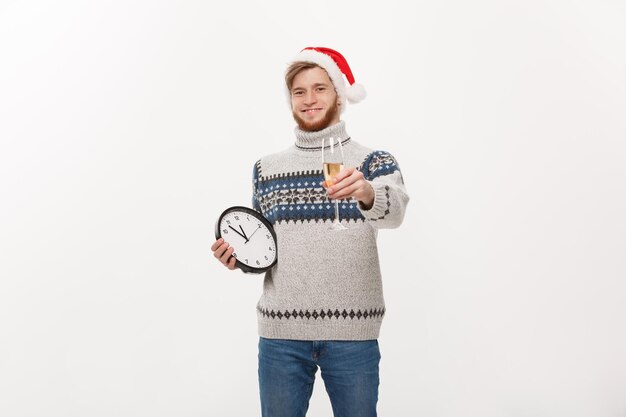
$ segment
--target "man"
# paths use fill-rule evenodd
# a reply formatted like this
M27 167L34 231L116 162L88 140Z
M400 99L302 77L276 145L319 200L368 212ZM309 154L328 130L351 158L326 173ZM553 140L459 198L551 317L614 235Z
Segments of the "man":
M307 411L316 373L319 366L335 417L375 417L378 395L380 354L377 340L385 309L376 243L377 229L397 227L401 224L409 198L396 160L387 152L370 150L351 139L340 116L348 102L355 103L366 97L363 87L357 84L344 57L330 48L305 48L293 61L285 74L286 89L294 118L297 123L295 144L285 151L267 156L256 162L253 172L253 206L273 223L278 243L278 263L265 274L263 293L257 307L259 326L259 382L263 417L304 417ZM330 138L341 140L345 166L332 183L325 183L322 171L322 139L328 147ZM213 255L230 269L235 269L233 249L220 238L212 246ZM340 200L339 220L348 229L331 231L330 225L335 217L334 200Z

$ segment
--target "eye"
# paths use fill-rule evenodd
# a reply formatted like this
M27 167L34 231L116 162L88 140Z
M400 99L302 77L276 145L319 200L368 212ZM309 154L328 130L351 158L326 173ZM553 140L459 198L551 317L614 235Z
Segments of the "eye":
M291 94L294 96L300 96L304 93L303 92L302 90L297 90L299 91L295 91Z
M322 92L326 90L326 87L318 87L317 90L318 92Z

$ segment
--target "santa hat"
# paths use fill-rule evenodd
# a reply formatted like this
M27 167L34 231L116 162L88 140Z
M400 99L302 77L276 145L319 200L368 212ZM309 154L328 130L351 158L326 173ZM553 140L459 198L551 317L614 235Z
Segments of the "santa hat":
M345 104L346 100L351 103L358 103L366 97L366 93L364 87L360 84L356 83L351 70L345 58L338 52L329 48L321 47L305 47L290 63L301 62L309 62L318 65L325 70L328 74L342 103L341 111L345 110ZM287 95L289 99L289 103L291 103L291 94L287 87ZM346 86L344 79L344 75L350 85Z

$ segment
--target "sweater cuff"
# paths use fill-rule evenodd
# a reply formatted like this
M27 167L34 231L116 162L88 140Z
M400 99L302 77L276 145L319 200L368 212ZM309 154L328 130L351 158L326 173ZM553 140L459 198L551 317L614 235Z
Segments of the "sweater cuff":
M374 199L371 209L365 209L361 202L359 202L359 208L364 217L369 220L380 220L389 214L390 201L389 200L389 187L387 185L369 181L374 191Z

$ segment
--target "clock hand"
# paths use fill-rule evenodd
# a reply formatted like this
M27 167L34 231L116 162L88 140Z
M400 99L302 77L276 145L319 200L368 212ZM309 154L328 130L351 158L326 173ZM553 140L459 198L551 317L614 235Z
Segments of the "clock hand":
M248 242L252 237L260 228L259 226L251 235L245 243L249 243Z
M239 227L242 232L243 233L246 240L247 242L249 239L246 234L241 225L240 223Z
M231 226L229 225L228 227L232 229L232 230L238 234L246 240L247 243L248 239L248 238L242 234L237 230Z

